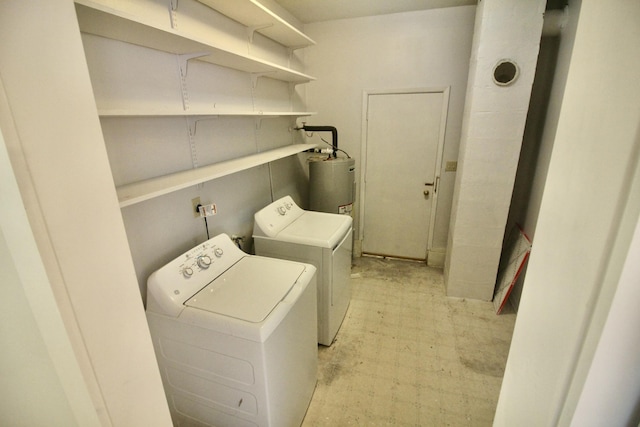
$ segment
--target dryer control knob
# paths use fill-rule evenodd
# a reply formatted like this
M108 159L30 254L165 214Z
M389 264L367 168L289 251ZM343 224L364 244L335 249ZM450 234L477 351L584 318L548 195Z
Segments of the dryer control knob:
M188 279L189 278L193 275L194 272L192 268L190 267L185 267L182 271L183 276Z
M212 262L211 258L207 255L202 255L197 258L197 264L200 268L205 269L209 268Z
M286 210L284 206L279 206L277 210L280 215L284 215L286 214Z
M219 248L215 248L214 253L217 258L221 258L224 253L223 249L218 247Z

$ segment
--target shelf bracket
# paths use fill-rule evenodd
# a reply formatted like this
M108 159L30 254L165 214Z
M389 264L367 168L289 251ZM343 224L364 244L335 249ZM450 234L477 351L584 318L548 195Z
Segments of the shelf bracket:
M182 54L176 55L180 73L181 92L183 104L183 110L185 111L189 109L189 101L186 78L188 71L188 62L189 60L209 55L209 52L197 52L199 53L186 54Z
M266 24L253 26L251 26L246 28L246 32L248 39L250 43L253 43L253 40L255 32L266 28L272 27L274 25L271 23Z
M197 150L195 142L195 134L196 130L197 120L193 120L189 117L185 117L186 122L188 130L188 135L190 151L191 155L192 165L194 169L198 168Z
M170 21L172 29L176 29L178 24L177 16L176 12L178 8L179 2L179 0L169 0L169 9Z
M291 65L295 49L296 48L290 47L288 47L287 50L288 55L287 62L288 67L291 68Z
M211 53L208 52L196 52L198 53L186 54L181 54L177 55L179 63L181 75L182 79L186 78L188 70L188 62L189 60L207 56Z
M189 144L193 169L198 169L200 166L198 160L196 141L195 136L196 136L198 124L200 121L207 120L217 119L219 116L210 116L212 117L201 118L197 118L185 117L186 123L187 123ZM204 187L204 182L199 182L201 183L196 184L196 188L200 189Z
M306 46L301 45L299 46L291 46L287 47L288 60L288 64L289 68L292 68L291 64L293 57L295 51L302 48L305 48Z
M289 97L292 98L295 93L295 89L297 85L302 84L302 82L290 82L288 83L289 93Z
M265 119L272 119L278 117L276 116L267 116L269 115L261 116L255 118L255 128L256 130L260 130L261 129L262 121ZM261 112L258 114L262 114Z
M253 73L249 74L251 75L252 86L254 90L255 89L257 85L257 82L260 77L264 77L269 75L270 74L275 73L275 71L270 71L272 72Z
M217 115L213 115L211 116L198 118L188 122L189 131L190 139L196 136L198 124L199 122L207 120L214 120L219 118L219 116Z

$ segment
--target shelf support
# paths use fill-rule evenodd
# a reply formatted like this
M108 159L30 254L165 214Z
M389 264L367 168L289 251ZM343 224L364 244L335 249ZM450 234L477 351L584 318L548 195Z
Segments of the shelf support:
M188 129L188 137L192 163L193 169L197 169L200 166L198 161L196 141L195 138L197 131L197 126L199 121L205 120L209 120L219 118L216 116L211 117L203 118L195 118L185 117ZM201 189L205 184L201 182L196 184L196 188Z
M195 136L197 120L193 120L189 117L185 117L187 125L188 131L188 135L190 150L191 155L192 165L194 169L198 168L197 150L195 142Z
M258 25L254 26L250 26L246 28L246 32L248 39L250 43L253 43L253 40L255 32L266 28L272 27L273 25L272 23L268 23L266 24Z
M265 119L270 119L277 118L277 116L260 116L255 118L255 128L256 130L260 130L261 129L262 121Z
M249 74L251 75L252 86L254 90L257 86L257 82L260 77L264 77L269 75L275 73L275 71L270 71L272 72L253 73Z
M193 121L188 123L190 138L195 137L197 132L198 123L205 120L214 120L219 118L219 115L212 115L210 116L201 118L193 119Z
M295 89L297 85L302 84L302 82L289 82L288 84L289 92L290 101L291 99L295 93Z
M176 12L178 8L179 2L179 0L169 0L169 9L170 21L172 29L176 29L178 24L177 20L177 16Z
M291 53L299 49L303 49L309 46L305 45L296 45L294 46L289 46L288 49Z
M196 52L198 53L186 54L181 54L177 55L179 63L181 75L182 78L186 78L188 70L188 62L189 60L207 56L211 53L208 52Z
M291 68L291 65L295 49L291 47L288 47L287 50L288 55L287 62L289 68Z
M288 61L288 67L291 68L291 64L293 57L295 51L302 48L303 48L307 47L305 46L299 45L301 46L291 46L287 47Z
M199 53L186 54L182 54L176 55L178 63L180 75L181 92L183 104L183 110L186 111L189 109L189 101L187 85L186 79L188 71L188 61L192 59L203 57L209 55L209 52L197 52Z

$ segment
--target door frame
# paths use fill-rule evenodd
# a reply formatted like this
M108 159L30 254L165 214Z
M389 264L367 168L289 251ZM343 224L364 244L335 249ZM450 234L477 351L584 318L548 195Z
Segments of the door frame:
M364 238L364 221L366 198L366 180L368 128L368 116L369 112L368 105L369 95L375 95L411 94L422 93L443 93L443 101L438 146L436 156L436 163L434 181L434 187L427 243L427 252L424 259L428 259L428 254L432 247L438 201L439 188L446 131L450 90L450 86L444 86L442 87L431 87L396 89L383 89L363 90L362 101L361 138L360 162L359 195L360 197L358 221L359 255L362 255L362 242Z

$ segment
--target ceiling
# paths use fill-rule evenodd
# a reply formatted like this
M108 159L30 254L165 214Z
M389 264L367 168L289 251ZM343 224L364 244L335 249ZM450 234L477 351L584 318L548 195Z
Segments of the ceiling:
M274 0L303 23L309 23L339 19L378 15L421 10L470 5L476 5L478 0Z
M471 5L476 5L478 0L273 0L304 24L339 19L352 18L431 9ZM546 0L546 10L557 9L562 9L568 5L568 0Z

